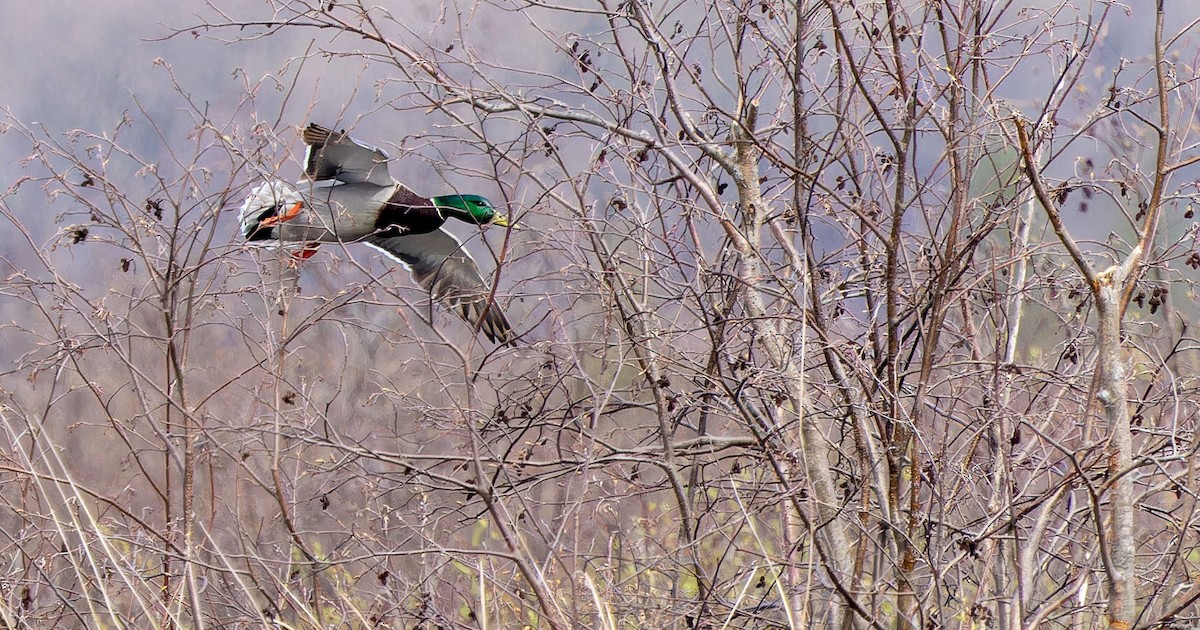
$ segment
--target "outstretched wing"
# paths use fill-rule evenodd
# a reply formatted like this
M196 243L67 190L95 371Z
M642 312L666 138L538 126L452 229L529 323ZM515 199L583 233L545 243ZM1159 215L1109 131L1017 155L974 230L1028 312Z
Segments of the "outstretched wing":
M379 186L389 186L394 184L387 167L388 156L381 150L357 141L344 132L337 132L311 123L303 130L303 140L308 147L305 160L305 174L315 181L334 180L346 183L370 183Z
M477 265L455 237L441 229L426 233L386 237L370 235L361 241L382 251L406 266L419 284L446 307L457 314L473 327L477 324L489 340L505 345L515 345L515 333L499 305L489 302L491 292Z

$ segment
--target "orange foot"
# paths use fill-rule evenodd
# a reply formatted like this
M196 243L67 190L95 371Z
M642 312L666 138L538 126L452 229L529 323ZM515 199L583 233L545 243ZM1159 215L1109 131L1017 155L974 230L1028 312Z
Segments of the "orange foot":
M300 249L291 251L290 253L293 258L298 261L306 260L316 254L319 247L319 243L307 243Z
M259 227L269 227L292 219L298 216L302 208L302 202L297 202L289 208L282 214L277 214L262 220Z

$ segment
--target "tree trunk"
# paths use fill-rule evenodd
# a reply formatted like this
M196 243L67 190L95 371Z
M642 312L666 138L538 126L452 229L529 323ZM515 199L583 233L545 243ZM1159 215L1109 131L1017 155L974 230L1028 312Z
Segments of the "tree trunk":
M833 580L843 580L853 574L852 556L839 515L841 502L834 483L824 434L806 416L807 397L802 373L794 359L803 354L792 348L768 313L761 293L763 277L760 265L761 238L767 214L761 194L757 170L760 152L749 136L754 127L756 103L746 105L742 131L735 128L736 182L743 215L743 226L740 231L731 225L725 225L740 255L741 279L748 290L743 292L743 306L771 363L781 373L789 404L797 418L797 430L789 447L796 449L801 466L788 478L789 482L803 474L807 479L816 508L805 524L803 516L790 511L787 526L790 542L795 545L797 533L813 527L819 554ZM830 628L840 625L841 615L835 611L826 621Z
M1125 361L1122 355L1120 333L1121 309L1121 289L1125 275L1115 268L1099 275L1099 290L1097 294L1098 326L1098 355L1099 385L1097 393L1109 431L1107 476L1112 482L1109 502L1111 513L1106 534L1108 541L1105 562L1110 584L1109 613L1109 628L1123 630L1130 629L1136 616L1135 607L1133 507L1132 477L1129 473L1132 465L1132 447Z

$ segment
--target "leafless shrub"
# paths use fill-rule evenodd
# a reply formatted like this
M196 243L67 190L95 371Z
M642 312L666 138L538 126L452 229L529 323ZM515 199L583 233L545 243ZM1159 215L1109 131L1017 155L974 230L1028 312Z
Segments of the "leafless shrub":
M1156 627L1193 618L1196 584L1195 345L1188 327L1195 253L1192 26L1122 18L1110 4L1015 7L973 2L582 2L572 7L529 0L386 9L357 2L275 2L264 16L241 18L219 6L178 34L252 47L287 33L311 31L315 44L281 76L251 82L229 120L215 121L162 62L187 127L186 142L141 111L104 130L50 130L9 116L2 124L28 147L24 173L0 200L19 246L6 265L1 335L15 360L3 379L0 509L4 625L375 627ZM311 58L359 64L380 109L364 120L427 121L388 140L400 162L501 198L527 231L471 234L466 245L488 269L522 336L520 348L496 350L435 309L403 273L348 243L298 266L285 251L243 247L228 217L251 181L297 173L293 93ZM1119 24L1146 28L1147 57L1113 61L1101 37ZM274 85L286 96L274 115L258 95Z

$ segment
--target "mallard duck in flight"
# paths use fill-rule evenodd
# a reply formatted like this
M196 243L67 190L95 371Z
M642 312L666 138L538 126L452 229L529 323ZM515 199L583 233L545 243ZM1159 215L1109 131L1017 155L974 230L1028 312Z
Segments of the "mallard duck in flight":
M240 211L241 232L248 241L260 243L286 243L303 244L298 256L308 259L322 242L361 242L380 250L407 267L417 282L432 296L494 342L512 346L516 336L500 307L489 300L491 290L476 264L454 236L440 228L449 217L479 225L491 224L508 227L511 222L483 196L458 194L425 198L390 177L385 152L357 141L344 132L336 132L311 123L302 132L306 146L305 171L307 178L294 186L280 180L269 181L253 189Z

